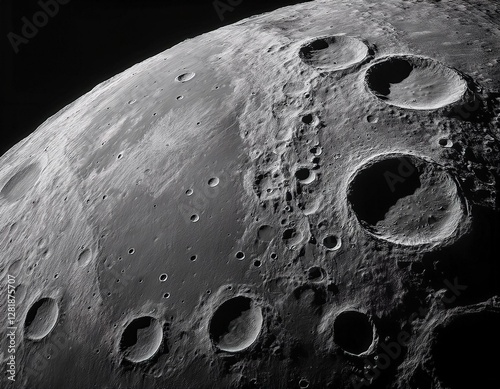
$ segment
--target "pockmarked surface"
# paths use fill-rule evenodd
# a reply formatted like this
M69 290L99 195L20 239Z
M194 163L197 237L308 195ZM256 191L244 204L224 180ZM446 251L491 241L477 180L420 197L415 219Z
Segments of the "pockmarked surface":
M354 0L305 3L251 18L179 44L102 83L46 121L36 131L0 158L0 273L6 297L0 300L0 311L12 313L14 325L1 322L2 388L38 389L173 388L434 388L449 389L498 387L497 362L488 351L499 349L500 295L499 195L500 181L500 9L497 1L368 1ZM7 282L15 290L7 299Z

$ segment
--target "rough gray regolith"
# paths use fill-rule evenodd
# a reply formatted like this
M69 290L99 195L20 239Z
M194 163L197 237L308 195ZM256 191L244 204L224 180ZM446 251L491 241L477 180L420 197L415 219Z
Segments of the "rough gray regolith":
M0 277L16 276L17 380L12 384L3 379L0 386L24 389L283 388L497 388L500 309L499 181L500 157L500 11L498 1L328 1L324 0L289 7L251 18L184 42L104 82L54 116L0 158ZM4 367L7 360L6 325L2 322L0 356ZM7 312L7 297L0 300L1 312Z

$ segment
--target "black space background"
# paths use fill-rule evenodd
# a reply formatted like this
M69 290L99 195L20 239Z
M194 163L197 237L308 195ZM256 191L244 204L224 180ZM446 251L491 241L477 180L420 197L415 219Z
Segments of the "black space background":
M215 9L213 0L194 0L180 1L158 0L64 0L70 2L60 6L58 13L48 21L28 43L19 45L19 53L15 53L7 36L11 32L21 35L23 16L32 22L34 14L41 10L38 1L47 2L52 0L0 0L0 32L1 36L0 69L0 156L15 144L35 130L42 122L101 82L128 68L134 64L165 50L184 40L235 22L250 16L282 7L303 2L299 0L218 0L233 9L224 13L222 21Z

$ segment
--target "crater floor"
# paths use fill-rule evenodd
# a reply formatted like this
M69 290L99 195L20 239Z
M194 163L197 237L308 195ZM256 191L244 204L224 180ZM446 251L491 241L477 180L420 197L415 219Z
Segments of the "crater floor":
M11 297L0 300L2 313L15 306L17 381L1 385L21 389L286 388L418 388L455 389L498 386L491 351L499 348L497 325L500 317L499 182L500 156L500 11L498 1L323 1L292 6L242 21L179 44L102 83L43 123L36 131L0 158L0 275L11 287ZM0 348L3 367L10 360L7 347ZM0 326L0 337L7 340L8 328Z

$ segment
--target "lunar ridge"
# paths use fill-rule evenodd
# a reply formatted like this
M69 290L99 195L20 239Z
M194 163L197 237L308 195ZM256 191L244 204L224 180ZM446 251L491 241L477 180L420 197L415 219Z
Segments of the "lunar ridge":
M105 81L45 121L31 135L0 157L0 276L12 286L16 310L16 382L0 384L18 389L99 388L173 389L399 388L455 389L498 386L494 360L489 351L498 348L498 324L500 316L500 196L500 10L498 2L485 1L318 0L259 15L185 41ZM10 299L0 300L0 309L8 313ZM5 367L10 356L5 346L0 352ZM3 325L0 335L7 340L8 329Z

